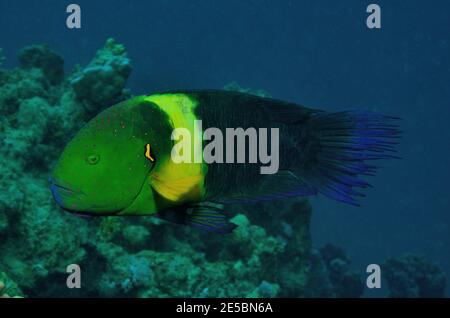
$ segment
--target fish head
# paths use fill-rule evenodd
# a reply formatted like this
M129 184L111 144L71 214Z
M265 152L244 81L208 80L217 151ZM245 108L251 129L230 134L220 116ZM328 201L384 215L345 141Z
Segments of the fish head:
M161 137L160 125L151 123L161 119L155 116L155 107L146 103L131 100L109 108L98 115L84 126L65 147L56 165L50 178L50 189L57 204L65 210L79 214L98 215L117 215L132 204L148 181L149 175L158 162L158 153L169 146L166 141L161 143L160 138L170 142L170 134Z

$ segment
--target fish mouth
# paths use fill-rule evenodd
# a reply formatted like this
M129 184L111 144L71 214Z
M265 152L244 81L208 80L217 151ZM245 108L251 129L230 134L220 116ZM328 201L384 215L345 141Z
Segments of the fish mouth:
M82 193L82 191L80 190L76 190L71 187L64 182L63 182L52 177L51 176L48 180L49 183L51 188L54 187L70 193Z
M81 190L76 190L64 183L56 180L52 178L49 178L50 185L50 189L54 195L55 193L67 196L74 196L84 194Z
M74 216L86 218L90 217L105 216L113 216L117 215L121 211L112 211L109 213L104 213L98 214L86 211L79 210L76 208L77 204L69 203L78 200L86 194L79 189L75 189L66 183L51 177L48 180L50 184L50 190L55 201L60 208ZM95 206L98 208L101 206Z
M118 215L117 213L119 212L114 212L97 214L90 212L75 210L68 208L63 208L63 209L71 214L71 215L82 218L97 218L109 216L116 216Z
M60 181L53 178L49 178L50 190L54 199L59 206L65 210L69 209L67 203L76 199L85 194L80 190L76 190L69 186L65 183Z
M50 186L51 189L54 190L59 191L65 193L69 195L76 193L76 191L72 189L62 185L56 183L52 183Z

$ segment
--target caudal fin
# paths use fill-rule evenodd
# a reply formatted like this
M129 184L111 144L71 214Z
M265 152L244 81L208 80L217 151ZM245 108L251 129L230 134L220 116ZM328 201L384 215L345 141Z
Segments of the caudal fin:
M316 113L308 121L307 136L304 146L307 153L307 160L302 165L301 177L320 193L333 199L354 205L358 205L358 198L365 195L358 189L371 187L362 177L374 175L378 167L370 162L381 159L398 158L395 154L396 150L397 140L400 135L400 130L395 123L398 118L383 115L372 112L356 111L347 111L335 113Z

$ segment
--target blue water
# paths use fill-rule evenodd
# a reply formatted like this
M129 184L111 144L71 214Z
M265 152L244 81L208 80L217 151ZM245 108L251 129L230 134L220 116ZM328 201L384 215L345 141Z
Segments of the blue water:
M0 0L0 44L7 58L6 67L16 66L16 54L22 47L34 43L46 43L65 57L66 69L70 70L76 63L87 64L108 36L125 45L133 62L134 69L128 85L135 95L154 91L181 88L219 88L235 80L244 87L263 88L274 97L325 110L366 109L402 117L401 127L404 132L400 148L401 160L385 162L378 176L371 180L374 186L360 208L350 207L322 197L314 199L313 236L315 245L331 242L343 246L356 269L363 270L368 263L382 263L386 257L411 252L422 254L439 265L450 276L450 212L449 191L450 169L450 65L449 22L450 2L442 0L428 1L359 1L217 0L213 1L175 0L129 1L119 0L97 1L75 1L82 7L82 30L70 30L65 27L67 1L33 0ZM372 2L379 4L382 10L382 30L371 30L366 27L366 6ZM379 295L372 291L366 291L367 296Z

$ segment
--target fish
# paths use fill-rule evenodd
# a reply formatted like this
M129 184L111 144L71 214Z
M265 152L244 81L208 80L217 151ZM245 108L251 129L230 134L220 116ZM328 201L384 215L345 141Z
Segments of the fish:
M244 93L221 90L178 90L134 97L107 108L91 120L67 143L50 176L50 189L56 203L64 210L79 215L102 216L154 216L174 223L222 234L231 233L236 226L230 220L228 210L235 204L249 204L295 197L321 195L348 204L358 206L365 195L362 191L371 186L366 180L366 176L374 176L379 167L372 163L378 160L398 158L396 149L401 132L398 123L399 118L368 111L351 111L329 112L306 107L298 104ZM204 146L207 142L201 134L211 128L224 132L230 127L248 129L253 127L269 129L278 133L278 145L269 145L271 152L278 151L277 170L273 173L261 173L261 166L252 162L238 162L236 153L231 155L231 160L217 160L211 163L200 160L177 162L174 158L174 150L179 142L174 136L178 128L198 136L193 143L193 151L187 156L198 156L195 145ZM201 121L200 132L197 123Z

